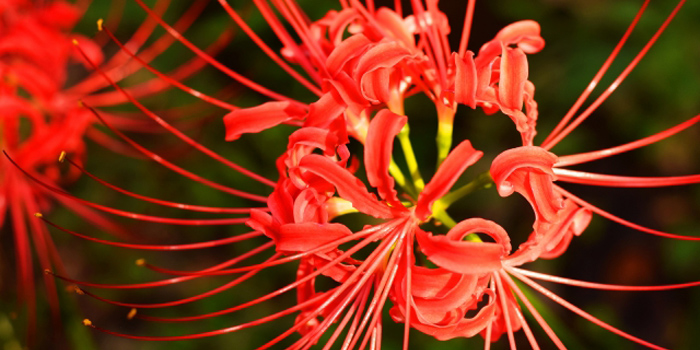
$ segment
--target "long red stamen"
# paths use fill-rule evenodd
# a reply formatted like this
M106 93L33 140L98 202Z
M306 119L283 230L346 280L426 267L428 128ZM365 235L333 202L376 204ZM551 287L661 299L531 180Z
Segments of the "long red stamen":
M608 187L641 188L676 186L700 183L700 174L683 176L661 177L638 177L601 174L557 168L554 168L553 171L559 181L579 184Z
M95 288L108 289L139 289L159 287L172 285L195 279L202 276L196 275L190 275L151 282L128 284L105 284L80 281L64 276L56 274L50 271L45 271L45 273L50 274L62 280L76 285ZM228 267L262 252L270 248L274 245L272 242L268 242L237 257L208 268L207 270L214 271ZM138 261L139 264L146 264L141 261ZM256 267L261 265L257 264Z
M676 284L641 286L637 286L610 284L583 281L526 270L514 267L509 268L523 275L540 280L561 284L591 289L595 289L613 291L663 291L688 288L700 286L700 281L689 282Z
M589 321L609 331L634 342L647 347L655 349L666 349L664 348L634 336L619 329L595 317L572 304L523 275L511 270L511 274L523 282L550 299Z
M690 119L673 127L652 135L629 143L614 147L596 151L577 154L566 156L559 156L555 167L560 167L579 164L589 162L611 156L637 149L660 141L676 134L694 125L700 121L700 114Z
M459 49L458 53L460 57L463 57L466 52L468 45L469 38L473 20L474 9L476 0L469 0L466 10L461 38L460 41Z
M683 240L700 241L700 237L687 236L669 233L645 227L623 219L616 216L593 205L587 202L565 190L557 186L554 188L559 192L583 207L584 207L610 220L639 231L663 237Z
M364 311L364 305L368 295L371 289L371 285L366 285L359 296L360 297L355 298L353 304L348 310L343 318L329 339L324 346L322 350L328 350L334 345L340 334L345 328L350 320L357 313Z
M132 74L136 69L136 65L128 62L129 57L120 52L116 52L107 62L103 64L103 69L112 73L115 78L120 80ZM104 80L93 72L79 83L69 88L66 92L71 95L79 96L83 96L107 86ZM131 36L126 45L134 50L139 50L151 35L157 26L157 22L150 18L146 18ZM158 0L154 6L154 12L161 16L165 13L170 5L171 0ZM98 31L105 25L113 26L117 27L118 23L108 18L106 22L101 20L98 21ZM97 43L102 47L110 39L103 36L96 39L101 41ZM120 71L120 69L125 69L128 71ZM121 1L122 5L126 2ZM195 10L193 5L191 9ZM111 16L111 12L107 16Z
M174 28L166 23L146 5L144 4L142 0L135 0L148 14L148 15L156 20L168 33L198 56L206 61L213 66L226 74L235 80L249 88L261 94L277 100L281 100L297 102L285 96L270 90L237 73L219 62L186 39Z
M270 267L280 265L311 256L342 244L372 235L370 239L377 239L386 234L386 230L380 230L376 228L371 228L337 240L325 244L316 248L282 258L265 264L266 267ZM257 264L244 267L224 270L220 269L213 270L209 269L198 271L182 271L170 270L147 265L150 268L159 272L172 275L201 276L212 276L234 274L249 271L258 268L261 264ZM266 244L274 244L274 242L269 242Z
M124 338L149 341L171 341L196 339L231 333L258 325L263 324L293 313L315 303L321 299L322 295L310 299L305 302L296 305L279 312L270 315L250 322L213 331L206 332L187 335L175 336L164 336L160 337L146 336L140 336L121 333L116 332L96 326L88 319L83 320L84 325L107 334L118 336Z
M248 193L205 179L170 162L164 159L160 156L148 150L120 131L112 126L105 120L101 116L96 110L88 105L85 105L100 121L119 137L125 141L145 156L158 163L177 173L195 181L230 194L240 197L264 203L267 201L266 197Z
M373 241L374 236L370 236L357 244L347 251L324 265L313 272L296 281L265 295L251 301L226 309L201 315L188 317L168 318L158 318L157 320L172 322L181 322L190 321L214 317L230 313L256 305L292 290L298 286L311 280L317 277L327 270L346 259ZM264 264L257 264L258 267ZM319 309L323 308L319 305ZM383 232L379 232L381 235Z
M681 0L654 35L632 61L601 95L583 112L560 133L545 144L543 143L542 147L547 150L552 148L578 126L604 102L617 88L622 82L637 65L661 35L683 5L686 0Z
M649 4L650 0L645 0L645 1L628 27L622 38L620 40L587 87L574 104L543 142L542 144L545 145L562 130L580 108L593 91L613 62L630 36Z
M229 225L242 224L246 222L248 218L233 218L211 219L181 219L164 217L141 214L109 207L88 201L77 197L65 191L40 180L22 168L11 159L4 150L3 152L13 165L28 177L38 184L57 194L91 207L109 213L137 220L160 223L179 225L191 225L195 226L206 225Z
M140 309L148 309L172 307L191 303L222 292L230 289L249 279L258 273L263 268L251 271L220 286L199 294L184 298L168 302L156 303L131 303L115 301L100 297L86 291L82 291L87 295L104 302L114 305ZM168 322L168 319L160 319L156 317L151 317L143 315L138 315L137 318L153 321L163 321ZM276 253L266 260L269 261L278 257L280 253Z
M498 274L494 273L492 278L494 279L497 292L498 290L497 298L500 299L500 302L507 331L507 334L511 350L515 350L516 347L513 330L509 315L510 311L507 304L507 294L503 287Z
M304 86L317 96L321 96L322 94L318 87L310 82L291 67L274 52L247 24L230 5L223 0L220 0L221 5L231 18L251 39L263 52L286 72ZM312 69L307 71L314 80L318 83L321 79L315 71Z
M134 244L110 241L89 236L72 231L54 223L42 216L41 219L48 224L62 231L77 237L102 244L130 249L165 251L178 251L198 249L202 249L226 245L261 236L263 234L256 231L221 239L196 243L169 245L160 245Z
M92 62L82 49L78 45L78 50L85 59L95 69L102 74L104 78L108 80L116 90L120 91L129 101L150 118L174 135L191 146L213 159L246 176L263 184L274 187L276 183L236 164L192 139L145 107L111 79Z
M374 272L382 261L380 257L386 255L396 241L396 237L394 234L393 238L382 241L375 251L352 273L345 282L334 291L332 295L328 298L313 312L300 322L290 329L276 338L262 346L260 349L267 348L275 344L285 337L292 333L305 324L338 298L349 286L355 286L341 305L346 306L348 301L358 293L362 287L366 284L368 279L373 277ZM355 282L360 273L362 276L359 281ZM330 265L329 262L324 268Z
M163 81L178 88L187 93L209 103L228 110L235 110L237 107L196 90L187 86L175 79L169 77L154 68L122 44L107 27L102 30L111 38L111 40L119 46L122 51L145 68L154 74ZM229 41L230 32L227 31L222 32L213 46L220 48ZM90 101L87 97L84 101Z
M506 274L502 272L501 274L509 285L511 289L516 293L518 297L545 332L554 343L558 349L563 350L567 349L549 325L540 314L537 310L530 302L526 296L514 282L511 277Z
M82 173L88 176L103 185L109 188L134 198L164 206L193 211L198 212L218 213L239 214L244 214L249 213L251 209L264 210L268 208L234 208L214 207L186 204L162 200L134 193L112 184L100 178L89 172L69 158L68 157L64 159L72 166L78 169Z

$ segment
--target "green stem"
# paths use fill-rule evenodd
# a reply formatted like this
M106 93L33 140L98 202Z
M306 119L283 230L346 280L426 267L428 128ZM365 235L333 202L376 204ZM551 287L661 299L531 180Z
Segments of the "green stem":
M451 229L457 225L457 223L453 218L452 220L451 216L439 205L437 201L433 207L433 218L437 221L441 223ZM463 240L474 242L483 242L479 236L474 233L469 233Z
M407 123L402 129L398 135L398 136L410 174L412 178L414 187L419 194L425 186L424 180L422 178L416 158L412 146L409 136L410 129Z
M478 189L483 188L487 188L491 186L493 181L489 172L488 171L481 174L475 179L467 184L449 193L441 198L436 204L440 202L440 206L446 209L458 200Z
M443 122L441 119L438 124L438 128L436 140L438 155L437 165L439 166L445 159L449 153L452 144L453 124L451 118L448 122Z
M392 158L389 168L389 172L399 186L405 191L413 196L415 195L415 191L413 188L412 184L408 183L405 176L393 159Z

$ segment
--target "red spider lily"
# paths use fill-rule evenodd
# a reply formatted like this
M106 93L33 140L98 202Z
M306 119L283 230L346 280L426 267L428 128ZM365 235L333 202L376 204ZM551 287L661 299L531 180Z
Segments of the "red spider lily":
M20 0L0 2L0 69L3 78L0 84L0 104L4 113L0 123L0 147L10 159L0 160L0 227L12 228L18 283L17 295L21 302L21 311L27 314L30 342L36 327L36 312L34 262L31 251L33 246L42 269L65 271L48 229L34 214L49 210L52 200L57 200L76 213L121 237L128 237L127 232L99 213L80 203L68 201L28 179L17 167L34 177L57 188L75 179L79 171L62 172L56 164L60 154L61 160L68 154L79 159L85 158L85 137L124 153L122 145L97 128L92 127L96 120L90 111L79 103L80 99L100 108L122 104L126 101L122 95L100 91L109 85L96 75L90 75L67 87L69 64L98 63L113 79L120 80L143 68L140 62L130 61L130 55L120 51L105 62L100 42L70 32L88 4L73 5L63 1L36 2ZM128 42L133 51L143 48L142 61L150 61L162 53L174 42L173 38L165 36L148 45L144 45L157 25L150 19L142 24ZM125 113L105 113L105 118L122 130L153 133L154 126L134 118ZM136 95L145 96L156 93L171 86L159 78L131 86L129 90ZM58 297L54 279L44 277L47 295L54 321L59 321ZM184 79L203 67L201 59L186 63L173 72L174 79ZM200 3L192 6L176 26L183 30L190 26L204 6ZM107 23L118 22L119 2L113 2L114 15ZM168 8L168 1L159 1L156 11L161 14ZM228 37L225 33L211 50L219 49Z
M610 285L566 279L521 269L521 265L537 260L556 258L565 252L575 236L582 235L594 213L643 232L676 239L696 240L700 238L663 232L628 222L592 205L558 186L562 182L618 187L659 187L698 183L700 175L668 177L637 177L587 173L563 168L647 146L700 122L699 116L657 134L613 148L561 157L549 151L581 123L614 91L658 39L685 1L680 1L647 44L601 96L586 110L576 115L615 58L649 4L645 2L624 36L576 104L540 146L534 144L538 114L526 56L544 48L537 22L523 21L508 25L475 54L466 50L475 1L468 1L460 48L453 54L447 39L450 29L435 1L411 1L413 14L405 17L398 1L394 9L375 8L373 2L341 1L342 11L332 11L316 22L309 21L294 1L271 1L253 1L284 46L280 56L264 43L224 0L220 1L224 9L271 59L318 97L307 105L257 84L206 55L137 0L169 33L204 59L244 85L274 100L251 108L233 108L224 118L227 140L233 141L248 133L256 133L284 123L299 126L287 139L287 149L277 160L279 178L275 183L232 163L173 128L103 74L130 101L184 141L235 170L273 188L269 196L259 196L206 180L166 161L116 130L117 134L148 157L196 181L263 204L253 208L216 208L187 205L138 195L100 180L106 185L125 194L154 203L198 211L249 214L246 218L210 220L169 219L128 213L143 220L187 225L247 223L254 231L224 240L181 245L144 245L103 241L56 226L65 232L105 244L143 250L177 250L206 248L265 235L272 240L245 254L199 271L169 270L138 261L142 265L174 277L151 282L128 284L100 284L59 277L85 287L115 289L149 288L179 283L208 276L242 274L224 285L185 299L159 303L133 303L110 300L83 289L76 291L116 305L134 308L128 315L151 321L180 322L199 320L245 310L290 291L297 291L297 305L256 320L204 333L159 337L122 334L98 327L86 319L85 324L111 334L142 340L184 340L235 332L297 313L293 325L260 348L271 348L295 332L302 336L288 347L301 350L314 346L326 334L325 350L340 341L341 348L381 348L382 311L388 299L392 304L390 317L404 324L404 348L408 348L409 329L413 328L441 340L482 334L486 348L506 333L511 347L515 348L514 333L522 328L532 348L540 348L520 308L524 306L558 348L565 346L514 281L513 276L559 304L607 330L645 346L660 348L594 317L541 286L532 278L595 289L639 291L665 290L697 286L700 282L658 286ZM452 147L452 124L458 104L508 116L520 134L522 146L504 150L491 161L490 171L453 190L463 173L484 156L467 139ZM510 234L497 223L477 216L454 221L446 210L458 200L493 181L500 196L518 194L528 201L535 216L530 237L513 253ZM134 310L184 305L229 290L268 268L298 261L296 281L251 301L212 313L173 318L142 315ZM410 121L418 117L404 113L404 101L421 92L435 104L438 122L438 168L427 184L423 181L408 135ZM350 213L362 213L377 220L355 231L336 219ZM350 137L363 145L362 163L370 191L358 174L360 159L349 150ZM399 141L409 171L410 181L393 159L395 138ZM260 263L234 267L244 260L260 254L273 247L277 250ZM446 233L428 232L427 223L449 227ZM316 290L323 280L333 280L332 287ZM115 210L79 199L83 203L119 214ZM177 81L167 80L188 92L198 95ZM220 105L225 103L207 96L205 100ZM307 77L286 63L297 64Z

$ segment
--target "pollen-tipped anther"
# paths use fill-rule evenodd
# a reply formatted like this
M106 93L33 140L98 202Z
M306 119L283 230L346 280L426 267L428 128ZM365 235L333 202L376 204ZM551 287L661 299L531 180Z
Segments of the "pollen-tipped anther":
M132 308L127 315L127 319L130 320L131 320L135 317L137 313L137 309L136 308Z
M97 25L98 31L102 31L103 29L103 24L104 20L101 18L97 20Z
M138 266L145 266L146 262L146 260L142 258L135 260L135 264Z
M34 216L38 218L44 217L43 216L41 213L37 212L33 214L35 215Z
M92 320L90 320L86 318L82 321L83 325L89 327L93 327L93 325L91 321Z
M58 160L61 164L65 159L66 155L66 152L65 151L61 151L61 152L58 158Z
M77 39L72 39L72 41L73 45L74 45L78 46L79 44Z

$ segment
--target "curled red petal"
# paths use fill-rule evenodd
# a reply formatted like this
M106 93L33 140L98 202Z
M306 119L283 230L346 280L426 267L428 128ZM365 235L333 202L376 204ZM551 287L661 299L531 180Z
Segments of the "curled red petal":
M509 44L515 44L526 53L531 54L536 53L542 50L545 44L544 40L540 35L540 27L538 23L532 20L523 20L521 21L515 22L501 29L496 36L495 39Z
M484 292L489 296L488 304L481 308L475 316L471 318L463 318L456 322L445 325L439 324L411 323L411 326L420 331L430 335L441 341L447 340L459 337L469 338L485 330L489 324L493 322L494 316L498 305L495 301L495 297L489 289Z
M382 27L385 30L394 38L402 42L408 47L415 48L415 42L414 35L411 33L401 17L394 11L383 6L382 8L378 9L375 14L376 20Z
M321 196L312 188L307 188L300 192L294 201L294 205L293 209L294 219L295 223L306 223L310 222L317 223L326 223L328 220L328 215L325 209L325 198Z
M457 53L453 53L453 57L456 69L455 78L455 101L459 103L464 104L472 108L476 108L476 97L478 82L477 72L473 52L469 51L461 58Z
M421 219L427 218L431 213L432 204L438 199L446 194L466 169L478 161L484 153L476 150L472 146L469 140L465 140L452 150L444 161L440 166L431 180L426 186L419 196L416 206L415 212L417 217Z
M590 210L581 207L571 200L566 200L564 208L558 214L558 218L552 223L539 223L526 242L522 243L519 247L518 251L510 256L507 260L509 265L518 266L535 260L539 258L552 259L561 255L567 247L574 235L579 236L588 225L592 216Z
M392 41L380 43L367 51L360 59L358 63L354 74L355 80L360 82L361 90L364 97L369 100L376 103L381 102L386 102L389 91L389 77L391 72L383 68L392 68L402 60L412 55L410 51L400 43Z
M359 116L365 108L369 106L368 101L363 96L355 81L345 72L341 72L333 79L328 81L330 86L330 90L334 98L338 101L342 101L354 115Z
M306 115L306 107L287 101L275 101L266 103L254 107L235 110L224 116L224 121L226 129L226 141L233 141L237 139L244 133L253 133L262 131L290 120L300 120Z
M369 193L362 182L358 179L346 169L342 168L337 164L326 157L314 154L310 154L302 159L299 166L303 169L308 171L323 179L335 187L340 197L352 203L354 208L362 212L378 218L390 218L393 216L391 208L377 200L375 196Z
M509 48L503 45L503 51L500 64L500 74L498 94L501 105L505 108L518 111L522 110L525 91L525 85L528 75L528 68L526 55L522 50Z
M523 146L504 151L496 157L492 163L490 171L492 177L497 187L498 192L500 196L505 197L510 195L516 190L515 186L508 178L516 171L522 169L532 169L549 175L554 181L555 177L552 169L557 160L556 155L536 146Z
M440 268L432 269L419 266L411 266L411 298L413 303L411 312L419 322L430 323L448 323L457 322L464 317L464 312L459 311L473 309L477 301L477 289L478 275L459 274ZM393 312L395 317L403 318L405 312L401 306L405 307L406 283L406 274L404 273L396 277L400 282L395 284L397 292L393 293L395 299L395 306Z
M505 197L516 191L526 198L533 208L538 221L552 222L556 220L558 211L563 208L563 202L561 196L555 193L553 182L556 178L552 169L557 160L557 156L540 147L532 146L523 146L504 151L494 159L490 171L500 196Z
M280 224L269 214L259 209L253 209L250 213L250 218L246 221L246 225L257 231L263 232L266 236L274 240L277 240L279 232L279 228Z
M370 185L376 188L381 198L385 199L394 206L402 206L395 191L393 178L389 175L388 171L391 160L394 140L407 121L407 117L398 115L392 112L387 109L383 109L377 113L370 123L365 146L364 158L368 181Z
M326 60L326 66L331 75L334 76L342 70L346 63L364 53L372 42L364 35L360 33L352 36L342 41L330 54Z
M501 269L501 259L510 249L510 241L504 229L494 222L479 218L471 218L461 222L448 232L447 236L436 236L418 230L416 237L422 251L430 260L438 266L453 272L465 274L480 274L492 272ZM497 243L463 241L462 238L468 234L477 232L487 234L495 239Z
M330 92L328 92L323 95L315 102L309 105L309 112L304 123L304 126L308 126L321 127L325 128L338 118L347 107L343 101L337 96Z

